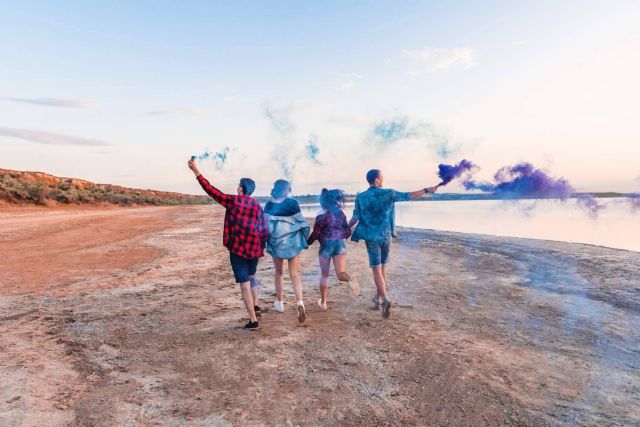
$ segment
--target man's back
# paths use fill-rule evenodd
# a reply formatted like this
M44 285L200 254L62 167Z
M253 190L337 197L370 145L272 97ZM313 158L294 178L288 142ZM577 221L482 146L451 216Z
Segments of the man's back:
M392 189L388 189L376 187L371 187L365 191L357 194L354 210L354 217L358 219L358 223L351 239L357 241L361 240L382 242L388 240L391 236L393 229L392 217L393 215L394 202L409 200L409 193L398 192Z

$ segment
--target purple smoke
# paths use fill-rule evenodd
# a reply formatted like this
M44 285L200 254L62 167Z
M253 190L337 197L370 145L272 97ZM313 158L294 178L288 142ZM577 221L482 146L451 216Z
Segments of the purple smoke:
M437 186L442 186L446 185L454 179L459 177L464 174L470 173L475 166L472 162L465 159L463 159L456 165L439 164L438 169L438 175L442 181Z
M536 168L530 163L524 162L516 165L500 169L494 176L494 182L479 182L468 179L463 183L467 190L479 190L492 193L498 197L505 199L538 198L552 198L566 200L574 193L574 189L566 179L552 177L542 170ZM578 194L577 199L578 205L586 209L594 219L604 207L596 198L589 194Z
M640 193L633 193L628 195L628 202L630 203L632 212L637 213L635 212L640 212Z
M570 197L574 190L565 178L554 178L550 176L545 172L536 168L530 163L523 162L511 167L504 167L495 174L493 183L483 182L479 182L469 179L465 181L464 185L467 190L479 190L487 192L492 192L496 195L502 198L558 198L564 200Z

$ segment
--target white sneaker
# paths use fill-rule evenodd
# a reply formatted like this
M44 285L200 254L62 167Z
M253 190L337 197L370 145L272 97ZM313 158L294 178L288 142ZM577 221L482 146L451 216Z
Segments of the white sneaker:
M298 301L297 306L298 315L298 319L299 323L304 323L306 319L306 311L304 305L302 301Z
M276 300L273 305L275 310L281 313L285 312L284 311L284 301L282 301Z

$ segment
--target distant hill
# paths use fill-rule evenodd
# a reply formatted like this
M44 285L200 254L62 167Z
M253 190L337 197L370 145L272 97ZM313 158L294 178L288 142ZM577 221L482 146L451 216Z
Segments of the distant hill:
M81 179L58 177L40 172L26 172L0 169L0 205L40 205L44 206L61 205L121 205L125 206L138 205L166 205L207 204L213 202L206 196L197 196L178 193L128 188L120 186L107 184L98 184Z

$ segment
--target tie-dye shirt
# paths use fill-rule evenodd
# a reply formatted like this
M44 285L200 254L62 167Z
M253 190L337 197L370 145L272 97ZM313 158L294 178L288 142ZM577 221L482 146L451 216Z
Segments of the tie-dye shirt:
M370 187L369 189L357 195L353 215L358 221L356 228L352 236L351 240L356 241L363 240L383 243L382 242L388 241L393 234L395 237L394 218L394 203L398 201L406 201L410 199L410 193L375 187Z

